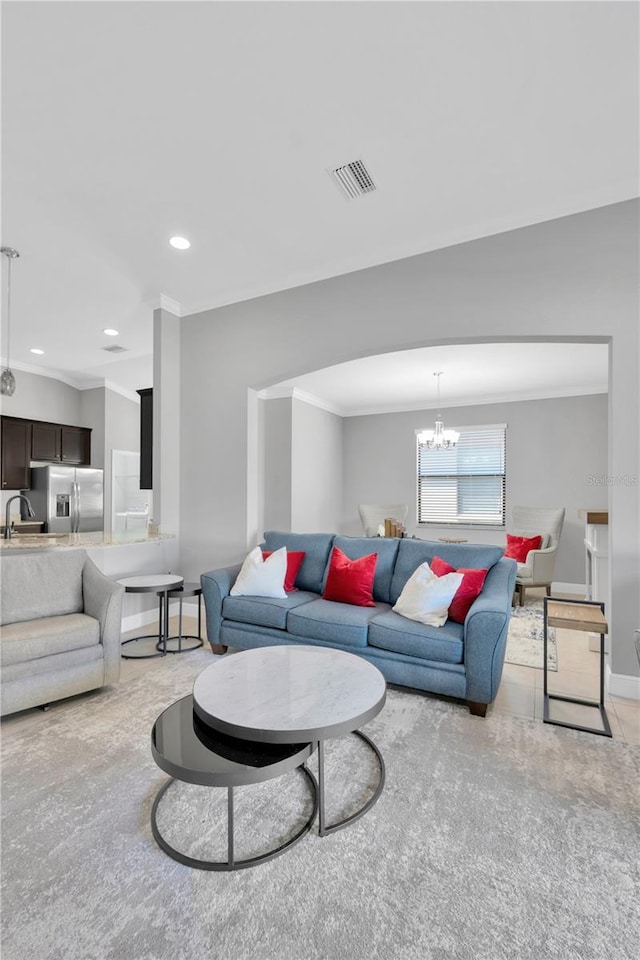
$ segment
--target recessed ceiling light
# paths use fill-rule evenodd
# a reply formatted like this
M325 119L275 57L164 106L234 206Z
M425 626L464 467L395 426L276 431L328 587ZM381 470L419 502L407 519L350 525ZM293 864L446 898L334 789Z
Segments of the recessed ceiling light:
M44 353L45 352L41 349L37 348L31 348L30 352L37 355L43 355Z
M116 330L111 328L103 329L103 333L108 336L118 336L120 332Z
M186 238L176 236L171 238L170 238L169 242L171 246L177 249L184 250L188 249L191 244Z

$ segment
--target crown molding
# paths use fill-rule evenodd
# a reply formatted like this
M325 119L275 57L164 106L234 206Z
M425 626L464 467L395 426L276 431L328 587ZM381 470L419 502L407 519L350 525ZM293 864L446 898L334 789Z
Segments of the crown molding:
M258 392L258 397L263 400L284 399L295 399L321 409L332 414L342 417L346 415L343 410L323 399L300 389L297 387L276 385Z
M159 296L153 299L146 300L145 302L152 310L161 309L165 310L170 313L179 318L182 316L182 307L181 303L165 294L160 294Z
M15 370L59 381L79 391L101 388L108 389L138 404L140 400L139 395L106 378L99 378L78 380L73 378L70 374L51 368L46 368L13 360L10 367ZM5 365L4 359L0 357L0 364Z

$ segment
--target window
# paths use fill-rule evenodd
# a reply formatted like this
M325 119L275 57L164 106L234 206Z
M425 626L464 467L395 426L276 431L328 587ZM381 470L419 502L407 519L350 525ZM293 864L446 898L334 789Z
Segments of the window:
M455 447L448 449L431 449L417 440L417 481L418 523L505 526L505 465L506 425L485 426L458 428L460 437Z

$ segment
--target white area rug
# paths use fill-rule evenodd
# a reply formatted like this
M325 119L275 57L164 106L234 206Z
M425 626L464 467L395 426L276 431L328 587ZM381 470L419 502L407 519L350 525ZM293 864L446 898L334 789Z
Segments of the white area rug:
M386 786L377 805L349 828L321 839L315 829L286 854L255 868L222 875L193 870L170 859L157 847L150 830L150 804L167 777L152 761L149 736L156 716L173 700L189 693L197 673L214 661L205 649L157 661L133 680L2 722L2 960L636 960L640 931L637 909L639 812L637 802L639 747L500 713L473 718L464 704L392 689L382 712L365 727L386 758ZM175 783L167 794L162 824L180 849L216 856L225 840L225 791ZM299 774L292 773L261 785L237 788L238 853L250 852L305 813ZM327 793L331 817L348 812L349 804L363 797L375 765L353 737L327 742Z
M542 669L543 665L543 602L539 600L533 600L525 603L523 607L517 606L513 609L510 624L505 657L505 661L509 663ZM554 628L549 628L548 635L548 670L557 671L557 648L556 637Z

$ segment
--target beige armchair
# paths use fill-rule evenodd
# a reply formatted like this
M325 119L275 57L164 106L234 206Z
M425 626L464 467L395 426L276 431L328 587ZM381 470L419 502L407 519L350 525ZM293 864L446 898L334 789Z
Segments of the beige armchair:
M384 522L387 517L404 524L408 514L408 508L407 504L384 505L374 505L360 504L358 508L361 520L366 536L373 537L378 534L378 529L381 525L384 526Z
M519 596L519 605L523 606L526 588L545 586L547 595L550 596L557 550L565 515L565 508L512 507L512 534L519 536L531 537L539 534L543 537L541 549L529 551L526 563L517 563L516 590Z

